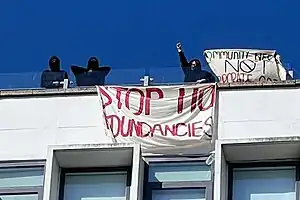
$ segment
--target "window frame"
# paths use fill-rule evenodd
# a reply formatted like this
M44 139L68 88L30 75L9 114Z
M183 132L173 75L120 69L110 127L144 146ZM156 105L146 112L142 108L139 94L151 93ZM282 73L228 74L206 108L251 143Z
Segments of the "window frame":
M148 182L149 178L149 166L153 163L158 164L177 163L181 163L183 164L189 162L203 162L203 164L205 164L205 160L209 157L190 156L170 157L158 156L160 157L144 157L144 158L146 162L144 172L144 193L143 195L145 200L152 200L152 194L153 190L162 190L191 189L205 189L205 199L208 200L212 200L213 198L213 188L214 170L214 166L212 165L210 166L211 174L211 180L207 181L188 181L166 182Z
M0 188L0 196L3 195L18 195L37 194L38 196L38 200L42 200L43 198L43 193L45 174L45 160L34 160L32 161L20 161L4 162L0 162L0 169L15 169L34 168L43 168L44 175L43 180L43 185L41 186L36 186L28 187L24 186L12 187L6 187Z
M129 199L130 195L130 191L132 176L132 166L127 166L125 167L105 167L77 168L61 168L60 175L59 191L59 195L58 200L64 200L64 195L65 181L65 177L67 173L75 173L73 174L80 173L90 173L97 172L101 173L120 172L126 172L126 189L125 193L126 199Z
M234 169L252 168L267 167L275 167L273 168L280 167L295 167L296 170L295 179L296 200L300 200L300 162L296 161L284 161L280 162L263 162L243 163L228 163L228 184L227 199L229 200L233 200L233 173Z

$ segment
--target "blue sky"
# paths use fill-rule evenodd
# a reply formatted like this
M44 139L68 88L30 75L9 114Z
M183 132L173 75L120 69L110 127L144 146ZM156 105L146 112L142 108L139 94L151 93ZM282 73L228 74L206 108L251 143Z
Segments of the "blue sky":
M36 72L44 70L47 66L48 58L52 55L57 55L61 58L63 67L68 71L71 64L85 65L89 56L97 56L103 65L109 65L113 68L109 81L118 83L138 81L137 77L141 77L147 67L156 80L167 81L178 81L182 79L176 52L175 44L178 40L182 41L185 52L189 58L199 57L204 61L202 54L204 49L215 48L250 48L277 49L285 63L286 61L300 72L300 61L298 57L299 37L299 22L300 17L299 4L296 0L254 0L250 1L232 0L212 0L208 1L200 0L80 0L69 1L65 0L1 0L0 5L0 52L1 62L0 73L13 73Z

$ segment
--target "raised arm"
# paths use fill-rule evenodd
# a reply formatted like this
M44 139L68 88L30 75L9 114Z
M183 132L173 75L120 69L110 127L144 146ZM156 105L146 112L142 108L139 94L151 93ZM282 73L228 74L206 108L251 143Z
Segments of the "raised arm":
M189 64L184 54L181 43L179 41L176 45L177 51L178 52L182 68L183 67L188 66Z

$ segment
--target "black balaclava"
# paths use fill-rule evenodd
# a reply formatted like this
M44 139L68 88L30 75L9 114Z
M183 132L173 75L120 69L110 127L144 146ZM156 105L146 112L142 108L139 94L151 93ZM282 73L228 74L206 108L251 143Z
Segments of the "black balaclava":
M49 66L52 72L60 72L60 59L56 56L52 56L49 60Z
M88 71L92 70L90 71L97 70L99 67L99 62L97 58L95 57L91 57L88 61L88 65L87 67Z
M189 65L193 71L195 68L200 68L201 70L201 63L199 59L194 59L190 61L189 64Z

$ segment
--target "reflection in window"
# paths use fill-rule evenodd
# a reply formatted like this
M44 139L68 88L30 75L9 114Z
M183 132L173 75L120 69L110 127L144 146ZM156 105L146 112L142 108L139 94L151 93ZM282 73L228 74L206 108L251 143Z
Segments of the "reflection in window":
M0 199L3 200L38 200L38 194L19 194L15 195L0 195Z
M148 198L152 200L205 200L206 198L210 199L211 195L210 196L211 180L211 167L207 165L203 162L198 160L192 161L154 162L149 162L148 180L148 184L145 190Z
M180 163L177 162L173 163L160 163L154 164L156 163L150 163L149 174L149 182L162 182L193 181L207 181L211 180L211 171L210 166L203 164L205 163L195 162L188 162Z
M166 190L154 190L152 194L152 200L205 200L205 189L170 189Z
M252 168L238 169L234 169L233 174L233 200L296 200L295 192L296 170L294 167L280 167L275 168Z
M126 188L127 176L125 172L97 173L66 173L65 179L64 200L122 200L126 200Z
M38 167L34 168L0 168L0 188L22 187L41 186L43 185L44 171L43 167Z

